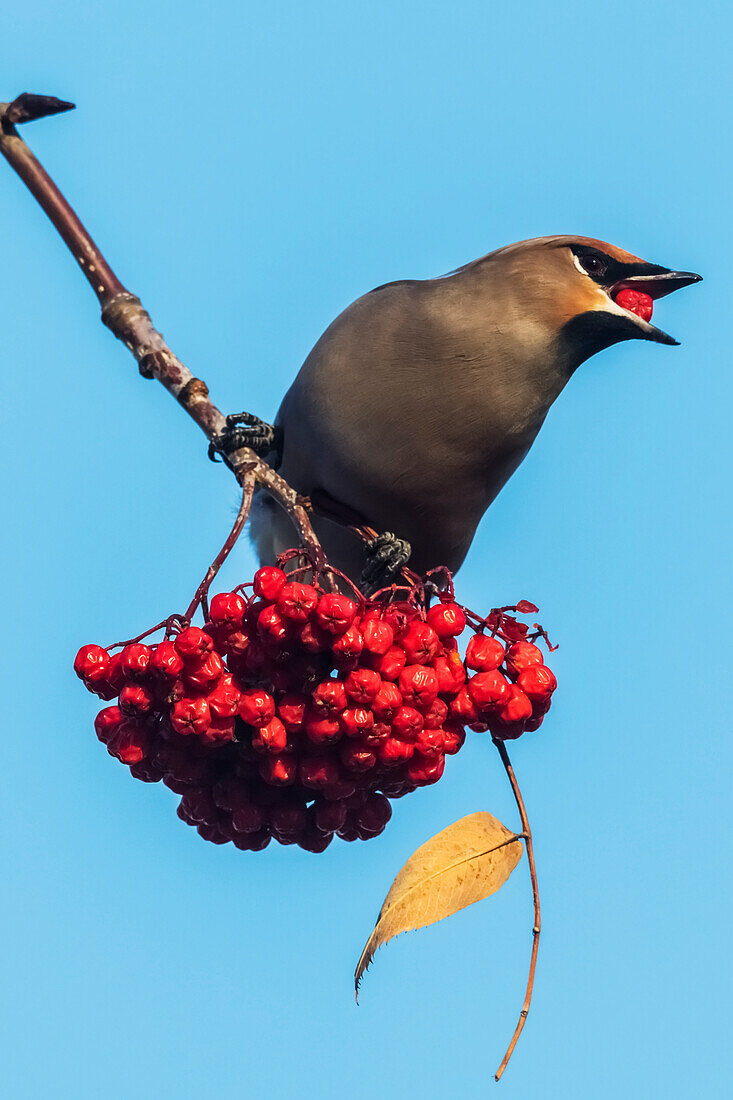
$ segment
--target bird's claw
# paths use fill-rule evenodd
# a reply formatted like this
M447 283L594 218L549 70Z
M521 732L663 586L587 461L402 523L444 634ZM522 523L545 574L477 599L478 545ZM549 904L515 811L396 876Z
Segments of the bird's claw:
M370 593L391 583L410 558L411 548L409 543L390 532L385 532L366 542L366 558L361 577L362 584Z
M280 453L282 448L282 429L278 426L269 424L253 414L243 412L226 416L226 427L209 443L208 454L211 461L218 461L217 455L228 455L242 448L251 448L260 458L273 450Z

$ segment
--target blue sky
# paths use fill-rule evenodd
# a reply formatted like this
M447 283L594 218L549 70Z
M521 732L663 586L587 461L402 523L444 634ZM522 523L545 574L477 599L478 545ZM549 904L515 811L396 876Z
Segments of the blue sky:
M531 454L488 513L459 581L460 598L478 610L530 597L560 647L553 661L561 684L551 719L512 748L534 830L545 920L533 1009L499 1094L509 1098L723 1097L729 1095L730 721L730 210L730 7L721 3L514 4L160 3L62 6L28 1L5 20L2 99L28 89L75 100L78 111L24 131L120 274L222 408L271 415L299 365L328 322L359 293L393 278L435 276L509 241L563 231L605 238L653 261L702 272L705 282L660 304L655 317L683 346L620 345L585 364L555 406ZM484 1097L523 997L532 912L525 864L495 898L380 952L354 1007L352 970L392 876L418 844L460 816L484 808L515 824L510 792L492 745L475 735L438 786L399 803L387 832L367 845L334 844L322 857L274 846L255 856L203 843L177 820L172 793L132 781L94 739L93 704L70 672L80 642L131 635L184 605L228 529L237 494L227 472L206 462L204 440L161 388L138 379L132 360L99 323L96 302L53 231L10 170L0 163L3 252L0 279L5 610L3 830L4 1076L10 1096L66 1098L233 1097ZM231 584L252 574L253 557L243 546L223 576Z

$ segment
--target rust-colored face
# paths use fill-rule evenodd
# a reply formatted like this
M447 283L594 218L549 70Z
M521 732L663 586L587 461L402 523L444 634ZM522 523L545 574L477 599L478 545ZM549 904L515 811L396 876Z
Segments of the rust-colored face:
M679 272L648 262L633 254L606 242L586 237L556 236L525 241L499 250L490 257L502 266L533 316L554 331L562 332L583 318L582 329L587 333L595 326L605 335L598 348L622 339L639 338L670 344L678 342L649 323L654 300L699 280L700 276L690 272Z

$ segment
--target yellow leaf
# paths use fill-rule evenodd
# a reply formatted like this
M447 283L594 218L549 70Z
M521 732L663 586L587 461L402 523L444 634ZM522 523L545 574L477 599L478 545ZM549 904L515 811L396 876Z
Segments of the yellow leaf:
M477 812L461 819L439 833L417 849L398 874L384 902L375 927L365 946L355 972L355 985L358 999L359 984L377 949L402 932L427 926L491 895L503 885L521 858L523 843L489 812Z

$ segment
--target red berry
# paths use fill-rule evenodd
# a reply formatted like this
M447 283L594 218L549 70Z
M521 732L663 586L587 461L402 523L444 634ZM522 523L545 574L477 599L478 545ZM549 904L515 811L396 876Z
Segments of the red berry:
M78 677L92 685L99 683L104 680L110 663L110 655L106 650L98 645L90 644L80 648L74 661L74 669Z
M418 733L414 744L415 752L422 754L424 757L433 759L444 752L445 739L442 729L424 729Z
M301 758L299 766L299 780L304 787L319 790L335 786L339 780L339 769L337 763L331 755L322 754L314 755Z
M381 721L390 722L402 704L402 695L395 683L388 681L382 681L378 691L372 703L372 709L377 720Z
M449 714L451 718L456 720L463 724L477 721L479 717L479 712L469 693L468 688L464 686L458 692L449 704Z
M332 645L331 650L335 657L340 661L347 661L353 658L357 658L361 654L363 646L363 639L360 631L353 623Z
M296 623L305 623L310 617L318 603L319 597L318 592L313 586L296 582L287 582L281 590L276 603L277 610L285 618Z
M406 704L418 707L429 706L438 697L439 683L437 673L431 668L417 663L404 668L399 678L399 688Z
M536 645L526 642L517 642L508 648L506 656L506 666L509 674L515 680L521 671L544 663L543 653Z
M219 681L224 669L221 658L216 651L212 651L199 663L189 663L185 669L184 680L187 688L192 692L209 693Z
M219 811L213 799L212 794L208 787L198 787L185 794L181 800L180 809L187 819L197 824L216 825L220 819Z
M237 630L228 634L226 641L226 651L227 657L241 657L246 654L251 643L251 639L249 633L243 630Z
M289 693L282 696L277 705L277 713L289 734L302 731L307 705L306 695Z
M333 635L339 635L346 631L354 620L358 609L354 601L342 595L328 593L321 596L316 609L315 616L318 626L325 631Z
M454 603L440 603L429 609L427 616L427 621L441 640L460 635L466 626L466 617L461 607Z
M283 724L278 718L274 717L265 725L257 728L252 738L252 746L257 750L276 754L285 751L287 744L287 732Z
M265 812L262 807L250 802L249 804L243 805L236 808L232 814L231 822L234 829L238 832L246 834L255 833L262 829L265 822Z
M356 790L355 776L345 776L342 774L340 778L324 787L321 792L324 798L330 801L340 801L354 794Z
M210 605L210 617L213 624L234 628L239 628L242 624L246 607L245 602L239 594L229 592L216 594L212 599Z
M434 629L427 622L415 621L410 624L400 639L400 643L406 654L407 660L411 665L428 664L441 653L440 639Z
M389 800L382 794L374 792L369 795L363 807L357 811L356 819L358 826L366 832L376 835L382 831L392 816L392 810Z
M373 726L367 730L362 730L362 737L364 744L371 748L374 748L383 743L391 736L392 732L391 724L386 722L375 722Z
M218 808L231 812L249 805L251 801L247 787L237 776L227 776L216 783L212 789L212 796Z
M120 654L120 671L126 679L140 679L146 675L152 655L152 648L140 643L134 643L124 647Z
M359 706L370 706L376 697L382 684L381 678L377 672L364 668L359 668L349 673L345 682L345 690L350 699Z
M376 752L378 761L386 766L399 764L410 760L414 752L414 748L412 744L395 737L390 737L381 745L377 747Z
M109 665L104 678L104 683L109 686L110 693L108 697L113 698L118 694L125 682L125 678L121 661L121 653L117 652L111 656Z
M163 778L163 772L150 761L144 758L140 761L129 765L131 775L135 778L143 782L151 783L158 782Z
M298 767L296 757L288 752L280 755L268 755L259 762L259 768L260 774L266 783L275 786L288 786L293 784L297 777Z
M213 650L213 642L211 636L199 628L192 626L181 631L175 640L174 644L177 651L186 663L199 663Z
M443 657L439 656L432 664L438 678L440 694L451 695L457 694L466 682L465 668L458 652L452 650Z
M340 722L341 728L346 736L353 739L368 735L373 728L374 724L374 716L371 710L360 707L345 709L340 716Z
M233 837L233 843L239 850L252 851L261 851L270 843L271 837L268 829L265 828L259 831L240 835L239 837Z
M556 678L550 669L544 665L535 665L521 671L517 680L517 684L533 703L542 703L547 702L557 686Z
M260 613L257 620L257 630L260 637L266 644L280 644L291 637L291 621L286 619L281 613L277 606L270 605L264 608Z
M364 648L370 653L378 655L385 655L393 644L394 634L390 625L382 620L378 619L370 619L366 621L362 621L361 630L363 637Z
M616 295L614 300L621 307L637 315L647 322L650 322L653 312L653 300L651 296L644 292L630 288L623 288Z
M98 738L102 743L106 744L115 731L121 726L123 719L119 706L112 706L101 710L96 716L94 724L96 733Z
M269 820L270 828L277 833L289 837L299 837L304 831L308 821L308 815L305 807L302 803L294 802L282 802L272 808Z
M403 648L393 644L386 653L382 655L374 654L369 661L370 667L379 673L383 680L397 681L407 662L407 658Z
M340 723L335 717L325 716L314 710L308 710L304 720L304 727L306 735L311 742L318 745L327 744L340 740L342 733Z
M486 672L498 669L505 657L505 646L495 638L482 634L475 634L468 643L465 662L468 668L482 672Z
M287 580L286 575L283 570L272 566L263 566L254 574L253 585L254 594L258 597L273 602L277 600Z
M509 723L522 722L532 717L532 704L526 694L517 685L512 684L510 688L510 698L500 711L500 716L502 720Z
M217 717L212 714L210 725L206 732L202 735L202 739L206 745L216 745L234 740L236 724L234 718L228 717Z
M123 713L134 717L146 715L151 709L153 704L153 697L150 691L144 686L140 684L127 684L122 688L119 698L119 708Z
M195 827L197 832L204 840L219 845L225 844L229 842L229 838L222 833L218 826L214 825L212 826L201 824Z
M510 685L498 670L489 671L476 673L468 682L468 691L471 698L480 712L488 710L499 710L510 698Z
M411 706L402 706L396 713L392 721L392 727L393 735L399 739L412 742L424 725L424 720L422 714Z
M107 743L108 751L123 763L128 765L140 763L147 755L149 748L149 734L145 728L137 726L131 722L123 722L110 737Z
M264 689L255 688L243 691L239 707L239 714L247 724L257 727L267 725L275 715L275 701Z
M320 853L324 851L332 841L333 837L333 833L322 833L316 830L307 830L303 835L298 838L297 843L301 849L314 853Z
M440 729L448 716L448 707L446 703L440 699L436 699L430 706L422 709L424 721L424 727L427 729Z
M151 657L148 668L158 679L175 681L181 674L184 666L183 660L172 642L166 640L156 646Z
M301 645L306 652L311 654L322 653L330 647L333 641L333 636L319 627L316 623L309 621L302 626L298 636Z
M445 759L442 754L429 758L423 756L416 752L406 767L406 775L410 781L419 786L429 785L437 782L443 774Z
M347 770L359 773L365 772L373 768L376 763L376 755L372 750L358 742L346 741L339 746L339 756L344 766Z
M343 802L317 801L315 805L315 823L318 830L324 833L334 833L344 825L347 815L347 809Z
M245 656L243 666L248 672L257 677L262 674L270 666L271 660L264 646L258 643L252 643L248 648Z
M202 697L190 698L185 697L178 700L174 705L170 715L170 723L176 731L184 736L205 734L211 723L211 716L206 699Z
M410 625L418 617L418 612L414 606L404 601L391 603L385 610L383 614L383 618L393 630L396 639L401 640Z
M218 718L229 718L234 717L238 714L242 694L230 674L224 674L207 697L208 704L212 715Z
M447 722L443 729L444 741L444 752L448 755L453 755L458 752L465 742L466 734L460 723L454 722Z
M313 693L313 707L322 716L336 717L342 710L348 706L348 699L345 684L336 678L319 684Z

